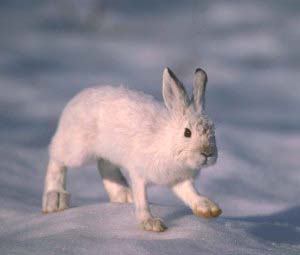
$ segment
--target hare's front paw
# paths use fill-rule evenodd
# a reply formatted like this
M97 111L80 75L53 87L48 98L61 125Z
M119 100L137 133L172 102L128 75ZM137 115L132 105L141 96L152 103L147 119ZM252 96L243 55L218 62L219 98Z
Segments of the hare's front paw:
M53 191L49 191L44 194L43 200L43 207L42 209L43 213L50 213L58 211L61 211L69 208L69 203L70 197L69 193L68 193L64 191L60 191L52 190Z
M192 209L194 214L201 217L207 218L218 217L220 214L221 216L222 211L217 204L213 202L206 198L203 198L199 201L198 201Z
M140 224L143 229L147 231L162 232L166 230L167 228L164 224L161 219L157 218L150 218L141 222Z

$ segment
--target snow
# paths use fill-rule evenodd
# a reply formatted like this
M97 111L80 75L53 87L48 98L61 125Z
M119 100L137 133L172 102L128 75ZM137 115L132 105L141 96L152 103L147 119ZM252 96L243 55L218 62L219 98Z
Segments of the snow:
M249 2L233 1L184 1L176 1L171 5L156 1L149 5L142 1L133 5L129 0L115 5L107 2L103 17L94 21L95 26L77 22L73 16L66 16L62 5L57 2L38 2L29 0L23 3L16 1L4 1L0 10L0 166L0 254L224 254L300 254L300 199L299 194L300 172L300 124L299 111L300 89L299 85L300 49L297 41L300 5L295 1L253 1ZM109 204L95 166L91 165L69 172L67 185L72 197L72 208L61 213L45 215L41 214L41 200L47 156L47 145L54 132L61 109L73 95L85 87L97 84L120 84L149 93L161 100L161 77L164 66L170 66L187 86L190 93L193 70L199 65L208 72L207 111L215 121L220 157L216 165L203 171L196 184L200 192L219 203L224 214L214 221L195 217L167 188L153 186L150 190L151 208L156 216L162 217L169 228L166 232L157 234L144 232L137 227L132 205ZM89 10L85 2L80 13L81 19Z

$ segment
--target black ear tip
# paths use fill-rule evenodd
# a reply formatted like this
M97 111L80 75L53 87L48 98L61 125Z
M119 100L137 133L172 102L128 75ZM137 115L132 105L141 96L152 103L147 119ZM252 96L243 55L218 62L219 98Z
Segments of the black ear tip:
M166 68L165 66L165 71L170 74L172 74L173 73L171 69L167 66Z
M167 68L166 66L165 71L172 79L177 80L176 76L175 75L172 70L168 67Z
M199 68L198 67L195 71L195 74L200 73L202 73L206 75L206 73L203 69Z

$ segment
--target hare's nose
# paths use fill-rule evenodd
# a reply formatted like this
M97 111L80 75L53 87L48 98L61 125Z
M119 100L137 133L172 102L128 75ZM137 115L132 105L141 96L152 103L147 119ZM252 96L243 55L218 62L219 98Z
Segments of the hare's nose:
M204 145L201 150L201 154L205 156L205 157L209 157L213 155L214 153L214 146L212 145Z

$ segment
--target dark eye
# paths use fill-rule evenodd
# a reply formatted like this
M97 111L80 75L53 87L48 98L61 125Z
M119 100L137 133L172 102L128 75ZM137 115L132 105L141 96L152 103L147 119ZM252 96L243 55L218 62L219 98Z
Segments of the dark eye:
M185 127L184 136L187 137L191 137L192 134L190 129L186 128Z

